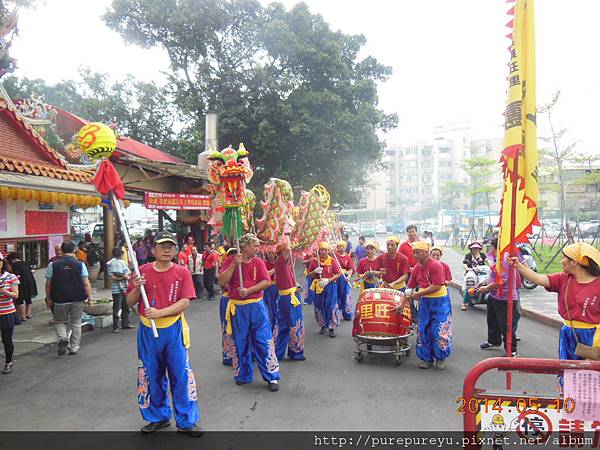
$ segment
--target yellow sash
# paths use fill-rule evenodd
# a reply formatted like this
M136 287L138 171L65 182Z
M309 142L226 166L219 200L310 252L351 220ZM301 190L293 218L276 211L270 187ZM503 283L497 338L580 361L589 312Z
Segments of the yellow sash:
M393 290L394 289L398 290L406 287L406 282L404 281L401 282L393 284L390 284L390 286Z
M232 331L231 318L235 315L236 309L236 305L245 305L260 302L262 299L262 297L255 299L240 300L238 299L229 299L227 306L226 313L227 330L226 331L228 335L232 335Z
M423 298L436 298L443 297L447 295L447 288L446 286L442 286L439 290L433 293L425 295L426 296L420 297Z
M563 321L565 326L571 327L575 329L596 329L592 345L594 347L600 347L600 324L594 324L576 320L570 321ZM572 323L573 326L571 326L571 321Z
M283 296L287 295L291 295L291 304L295 307L300 306L301 303L298 298L296 291L296 287L294 287L284 290L280 290L278 291L279 295Z
M310 289L314 291L318 294L319 294L323 293L324 289L319 282L320 279L314 278L311 286Z
M186 320L184 313L182 312L180 315L163 317L154 320L156 327L160 329L163 328L167 328L171 326L177 322L181 317L182 325L182 332L183 342L186 349L190 348L191 343L189 326ZM151 323L149 319L142 315L139 316L143 325L150 328L151 327Z

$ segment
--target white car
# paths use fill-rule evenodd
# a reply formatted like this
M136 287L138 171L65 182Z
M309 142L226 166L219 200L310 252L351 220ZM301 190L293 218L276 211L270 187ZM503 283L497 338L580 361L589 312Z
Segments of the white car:
M384 234L387 232L386 228L384 224L376 224L375 229L376 233L379 234Z

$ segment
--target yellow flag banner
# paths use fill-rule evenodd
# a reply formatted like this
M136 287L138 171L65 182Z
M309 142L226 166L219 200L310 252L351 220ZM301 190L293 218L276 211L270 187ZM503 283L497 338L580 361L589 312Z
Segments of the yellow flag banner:
M539 193L537 173L536 87L535 78L535 36L533 0L516 0L509 12L512 20L506 25L511 28L511 33L507 36L511 39L507 97L505 113L505 130L503 150L501 158L504 180L500 214L500 232L498 246L498 262L503 260L502 256L509 248L512 238L516 242L527 242L527 233L531 232L533 225L539 225L537 213L537 204ZM511 232L511 223L513 208L515 223L514 237ZM513 189L515 182L517 190L513 205ZM502 269L499 262L498 268L499 274Z

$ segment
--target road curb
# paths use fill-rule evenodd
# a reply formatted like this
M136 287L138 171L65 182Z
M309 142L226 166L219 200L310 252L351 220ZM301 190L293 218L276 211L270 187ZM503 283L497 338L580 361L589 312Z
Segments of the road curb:
M524 307L522 307L521 312L522 316L526 317L530 319L548 326L558 329L562 327L563 323L561 320L549 315L542 313L537 310ZM450 281L450 286L455 288L462 293L462 284L454 280Z

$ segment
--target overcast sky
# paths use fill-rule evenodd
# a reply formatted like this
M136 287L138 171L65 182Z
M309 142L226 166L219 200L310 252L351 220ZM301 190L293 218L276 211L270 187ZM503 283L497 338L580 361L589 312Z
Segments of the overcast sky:
M390 80L380 86L380 105L385 111L399 113L399 129L386 139L390 142L430 138L432 126L459 120L471 120L478 136L500 137L506 85L507 41L507 4L500 0L306 0L311 12L321 14L333 29L352 34L362 33L367 39L365 54L373 55L382 63L393 67L394 73ZM82 66L108 73L116 80L129 73L143 80L164 80L159 71L169 68L165 51L147 50L124 44L119 35L106 27L100 17L110 4L110 0L47 0L36 11L22 11L19 23L20 36L15 39L11 54L18 59L17 75L43 79L51 83L64 79L77 77L77 69ZM597 115L594 107L600 101L600 64L593 43L600 43L600 0L539 0L535 3L537 36L538 106L546 102L559 87L564 93L556 115L559 125L570 129L569 138L580 141L578 147L581 152L594 152L597 140ZM285 6L290 7L297 1L283 0ZM543 128L545 120L540 117L538 122Z

